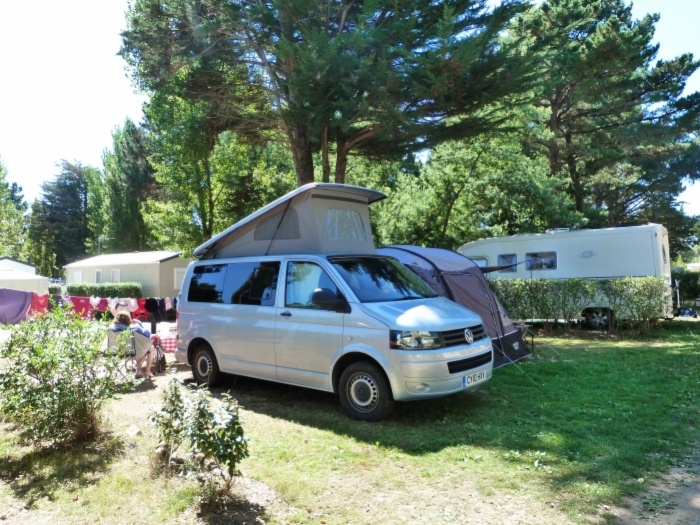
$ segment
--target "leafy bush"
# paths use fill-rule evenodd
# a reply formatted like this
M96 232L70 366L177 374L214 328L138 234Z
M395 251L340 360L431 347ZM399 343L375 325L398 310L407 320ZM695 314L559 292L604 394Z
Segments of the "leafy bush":
M186 439L189 446L188 458L190 464L195 465L199 474L199 480L204 484L216 484L218 480L224 483L224 490L228 491L234 478L239 475L238 466L242 460L248 456L248 440L245 436L239 417L239 405L227 394L222 394L222 399L213 399L207 388L194 386L190 396L182 396L180 383L174 378L163 392L163 405L151 413L150 420L155 425L159 435L158 451L171 465L174 454ZM209 472L212 476L203 476L204 472Z
M0 350L0 359L6 368L0 376L0 409L7 417L15 422L25 437L33 441L45 441L56 443L85 440L94 437L99 431L99 413L105 401L113 396L124 378L119 372L121 357L105 352L102 347L106 337L107 325L81 319L68 308L55 308L49 312L14 326L10 338Z
M513 319L539 319L548 322L559 318L569 321L579 318L585 307L592 306L610 309L616 314L611 319L626 319L642 330L646 330L653 319L663 315L670 291L662 278L650 277L628 277L619 279L603 280L569 279L556 280L546 279L494 279L489 281L491 288Z
M618 320L624 318L629 318L630 313L628 308L625 303L628 297L627 292L628 282L622 279L612 279L596 281L598 294L596 298L596 306L602 307L610 310L614 313L609 317L610 329L614 330Z
M643 278L626 278L621 280L626 284L625 288L626 294L624 302L628 316L632 323L643 332L647 332L653 320L659 317L659 312L663 312L664 305L668 304L668 297L671 291L661 278L645 277Z
M159 435L159 442L157 450L161 456L167 460L168 465L170 465L173 457L185 438L185 432L186 418L185 403L181 393L180 383L173 378L168 384L161 394L162 400L162 404L160 408L151 412L149 419L157 428Z
M679 291L681 302L694 304L696 298L700 298L700 272L692 272L684 270L672 271L672 278L674 282L678 281L680 282Z
M114 297L129 298L137 298L141 297L141 283L135 282L122 282L118 283L72 283L67 285L66 289L68 294L80 297L105 297L110 298Z
M48 287L48 294L51 295L60 295L62 294L62 290L61 286L56 285L52 285Z
M567 323L579 319L583 309L594 301L596 292L597 282L581 278L565 279L556 282L551 299L554 311L564 319Z

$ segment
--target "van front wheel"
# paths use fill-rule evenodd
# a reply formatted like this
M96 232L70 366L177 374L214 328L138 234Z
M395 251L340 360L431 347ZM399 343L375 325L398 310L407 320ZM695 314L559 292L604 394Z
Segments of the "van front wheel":
M206 384L209 386L214 386L220 382L221 376L216 358L212 349L206 344L201 344L194 350L192 364L192 371L194 379L197 384Z
M383 373L373 364L367 361L360 361L351 364L343 372L340 379L339 395L342 407L349 416L354 419L368 421L377 421L382 419L390 413L394 406L394 402L389 385Z

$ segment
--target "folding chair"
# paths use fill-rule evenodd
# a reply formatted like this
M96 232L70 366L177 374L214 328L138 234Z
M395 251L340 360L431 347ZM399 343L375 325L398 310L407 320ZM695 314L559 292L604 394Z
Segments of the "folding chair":
M153 351L153 346L149 337L139 333L131 331L128 335L120 335L120 333L109 331L108 338L108 348L113 351L119 353L124 357L120 371L124 377L131 375L137 376L140 375L144 362L147 362L148 355Z

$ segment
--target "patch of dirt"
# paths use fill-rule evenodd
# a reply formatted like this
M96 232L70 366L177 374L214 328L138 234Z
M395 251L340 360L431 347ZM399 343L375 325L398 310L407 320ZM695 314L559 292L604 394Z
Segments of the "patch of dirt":
M664 525L700 525L700 449L696 449L695 453L686 459L683 465L672 468L670 472L659 480L653 483L649 489L640 495L633 498L625 498L622 506L605 509L612 518L611 525L647 525L652 522Z

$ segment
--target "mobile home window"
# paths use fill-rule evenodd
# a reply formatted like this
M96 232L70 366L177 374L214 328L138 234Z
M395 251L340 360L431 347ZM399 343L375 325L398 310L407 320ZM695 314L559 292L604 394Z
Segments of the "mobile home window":
M175 268L174 271L174 288L176 291L180 291L181 289L184 278L186 272L186 268Z
M82 270L74 270L73 277L73 281L76 283L83 283Z
M499 270L499 273L508 273L517 271L517 254L499 254L497 260L498 266L504 266L513 265L506 268Z
M227 265L219 264L221 265L203 265L199 266L194 269L189 288L188 299L191 302L223 303L224 284L226 275L226 269Z
M121 282L120 277L120 270L118 269L114 269L112 270L111 271L111 281L112 283L116 283Z
M526 270L553 270L557 268L557 256L556 252L539 252L535 253L526 253Z
M98 284L102 282L102 270L96 270L95 273L95 283Z

